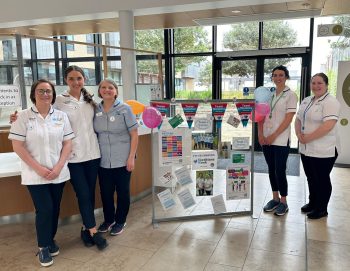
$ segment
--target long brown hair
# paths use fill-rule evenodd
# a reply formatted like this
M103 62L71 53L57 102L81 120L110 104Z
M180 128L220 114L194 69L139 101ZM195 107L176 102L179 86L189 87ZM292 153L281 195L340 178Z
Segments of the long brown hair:
M64 72L64 77L67 81L68 74L73 71L76 71L80 73L84 78L85 79L86 77L84 71L80 67L75 65L71 65L66 68ZM96 104L94 100L93 99L93 95L92 95L83 87L81 90L81 91L83 95L84 101L90 104L94 107L96 107Z

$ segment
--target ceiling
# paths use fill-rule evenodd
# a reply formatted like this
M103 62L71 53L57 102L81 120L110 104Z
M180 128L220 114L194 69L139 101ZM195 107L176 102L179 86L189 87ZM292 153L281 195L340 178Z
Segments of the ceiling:
M42 36L47 36L94 33L99 32L117 32L119 28L118 10L132 10L134 14L134 25L136 30L147 29L153 29L195 26L204 22L208 24L215 24L221 22L256 20L270 18L288 18L304 16L310 16L308 12L313 12L313 16L322 16L346 14L350 14L350 0L307 0L303 1L291 0L287 2L280 0L245 0L215 1L205 2L197 0L149 0L145 1L135 0L122 1L118 0L111 1L105 0L77 0L73 1L69 0L36 0L34 6L33 1L12 0L6 6L2 5L0 12L0 34L15 33Z

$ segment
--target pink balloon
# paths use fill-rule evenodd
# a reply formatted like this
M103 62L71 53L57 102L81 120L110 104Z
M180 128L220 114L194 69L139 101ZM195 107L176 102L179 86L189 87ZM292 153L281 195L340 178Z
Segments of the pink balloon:
M267 103L256 103L255 108L255 110L256 114L261 114L259 115L265 116L269 114L270 112L270 105Z
M249 116L249 119L255 122L260 122L264 120L265 118L266 117L262 115L257 112L255 112L255 120L253 120L252 113L253 115L252 111Z
M147 107L144 111L142 115L142 119L145 125L149 128L154 128L159 126L162 121L162 116L161 114L156 108L152 107Z

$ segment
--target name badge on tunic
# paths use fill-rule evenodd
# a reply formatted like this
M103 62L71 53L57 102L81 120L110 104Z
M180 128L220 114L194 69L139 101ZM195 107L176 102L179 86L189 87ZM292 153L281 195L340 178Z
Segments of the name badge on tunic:
M115 121L115 117L113 116L111 116L110 119L111 122L114 122Z
M102 116L102 112L99 112L97 113L96 114L97 117Z

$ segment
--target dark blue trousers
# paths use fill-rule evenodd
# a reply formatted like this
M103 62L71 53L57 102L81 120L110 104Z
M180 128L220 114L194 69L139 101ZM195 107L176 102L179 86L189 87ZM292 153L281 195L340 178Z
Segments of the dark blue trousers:
M77 197L81 216L84 224L85 228L90 229L96 226L96 223L94 215L95 201L95 193L96 183L100 159L96 159L78 163L68 163L69 168L71 177L71 182Z
M38 247L47 247L53 244L53 241L57 231L59 214L60 210L60 206L63 190L65 182L57 184L29 185L26 185L29 191L35 207L35 215L36 213L35 221Z
M113 223L114 221L119 224L125 223L127 215L129 211L130 203L130 182L131 172L127 171L126 167L114 168L104 168L100 167L99 172L99 182L102 202L103 204L104 220L108 223ZM115 208L114 199L114 195L115 191L117 194L117 205Z
M286 175L286 166L290 148L289 145L287 146L263 145L262 148L265 159L268 166L269 176L271 187L273 192L279 191L280 195L284 197L288 195L288 185Z

